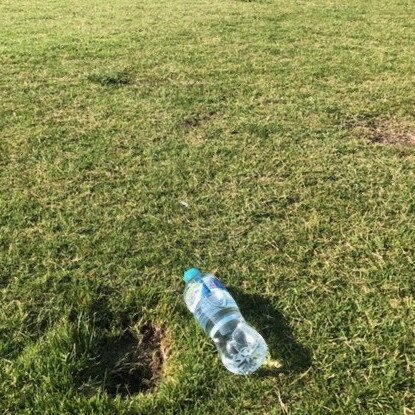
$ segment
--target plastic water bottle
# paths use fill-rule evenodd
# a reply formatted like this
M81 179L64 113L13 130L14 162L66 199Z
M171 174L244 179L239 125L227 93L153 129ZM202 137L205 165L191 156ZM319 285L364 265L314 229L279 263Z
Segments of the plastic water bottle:
M194 315L199 324L215 343L224 366L234 374L246 375L252 373L262 366L267 357L267 346L262 336L244 320L235 301L227 290L215 276L210 274L204 274L196 268L190 268L184 274L183 279L186 284L184 293L184 297L187 307Z

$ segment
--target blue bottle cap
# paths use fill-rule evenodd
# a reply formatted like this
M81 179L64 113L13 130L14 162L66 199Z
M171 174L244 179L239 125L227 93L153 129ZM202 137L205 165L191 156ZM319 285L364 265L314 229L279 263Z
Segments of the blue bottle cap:
M186 270L183 276L183 280L186 284L187 283L194 278L203 276L202 275L202 273L199 269L195 268L191 268L187 270Z

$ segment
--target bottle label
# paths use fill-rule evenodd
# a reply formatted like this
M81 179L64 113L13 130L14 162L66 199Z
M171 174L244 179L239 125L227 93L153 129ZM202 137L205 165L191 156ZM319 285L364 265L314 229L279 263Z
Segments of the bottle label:
M187 306L190 311L190 312L194 313L196 307L198 303L199 303L202 296L202 292L203 286L202 284L193 284L193 282L185 292L185 301Z
M211 275L203 276L203 283L199 284L192 284L186 292L185 299L187 305L189 309L195 316L202 328L206 331L209 323L216 324L218 318L220 318L221 311L225 310L231 312L235 312L239 313L239 311L235 301L230 294L217 278Z

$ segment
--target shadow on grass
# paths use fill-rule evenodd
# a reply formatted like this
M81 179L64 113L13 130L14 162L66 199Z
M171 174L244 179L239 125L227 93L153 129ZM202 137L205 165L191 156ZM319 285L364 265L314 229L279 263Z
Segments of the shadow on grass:
M289 324L280 311L276 309L270 301L264 297L257 295L251 295L244 293L236 288L230 287L230 291L240 307L242 313L248 322L254 326L261 334L267 342L272 359L280 362L281 366L277 367L264 367L257 372L257 376L275 376L281 373L297 373L306 371L312 365L312 356L311 351L296 341Z

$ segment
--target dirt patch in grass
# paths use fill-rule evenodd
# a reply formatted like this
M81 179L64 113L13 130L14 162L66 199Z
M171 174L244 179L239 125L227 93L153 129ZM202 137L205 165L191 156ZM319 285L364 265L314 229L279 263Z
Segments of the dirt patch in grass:
M79 390L88 395L95 394L98 388L102 388L111 397L119 396L126 397L142 392L149 392L155 389L160 379L165 356L165 352L162 345L162 341L165 333L161 328L149 324L145 324L138 327L127 330L118 336L106 335L101 338L94 353L90 360L92 364L81 374Z
M88 76L88 80L94 83L100 84L101 86L118 87L129 85L133 83L133 79L131 74L128 70L124 69L122 70L102 70L92 73Z
M347 125L352 131L353 135L363 139L371 143L397 147L415 147L415 129L404 122L400 122L397 120L393 120L365 119L361 120L357 119L348 122Z
M186 117L183 123L184 128L188 130L190 130L198 127L207 123L212 120L215 116L216 115L216 111L210 110L212 111L208 111L200 113L190 115Z
M271 1L269 0L237 0L244 3L271 3Z

